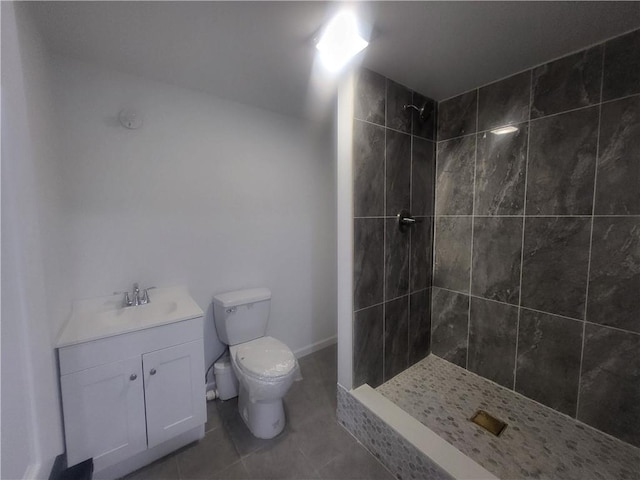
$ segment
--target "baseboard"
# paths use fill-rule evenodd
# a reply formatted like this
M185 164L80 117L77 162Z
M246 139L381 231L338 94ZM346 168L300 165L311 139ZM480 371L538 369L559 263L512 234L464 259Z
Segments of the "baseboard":
M297 359L308 355L322 349L334 344L337 343L337 334L327 338L306 346L298 349L293 352Z

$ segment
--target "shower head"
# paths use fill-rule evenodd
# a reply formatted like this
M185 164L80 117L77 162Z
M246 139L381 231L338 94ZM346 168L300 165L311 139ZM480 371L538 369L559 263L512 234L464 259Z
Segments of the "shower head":
M424 121L427 119L426 108L427 108L427 104L426 102L420 107L412 104L408 104L404 105L403 109L405 110L409 109L413 109L417 111L421 120Z

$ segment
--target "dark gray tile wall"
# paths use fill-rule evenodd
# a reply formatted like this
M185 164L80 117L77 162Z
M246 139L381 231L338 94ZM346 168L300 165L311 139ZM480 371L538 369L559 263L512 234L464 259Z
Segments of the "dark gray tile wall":
M542 118L531 121L527 175L526 215L590 215L592 210L595 175L599 107L596 106Z
M439 215L471 215L473 210L474 162L476 143L475 135L453 139L448 141L439 142L437 148L437 156L435 194L435 212Z
M433 280L431 296L431 352L437 355L639 447L640 400L640 172L640 29L593 47L438 103L436 162ZM519 129L513 133L496 136L490 129L511 124Z
M431 327L430 292L432 272L436 115L436 102L371 71L362 70L357 73L355 89L353 154L354 204L354 338L353 353L354 387L367 383L375 388L429 354ZM418 222L404 232L398 228L397 214L402 210L409 210ZM408 103L425 109L421 117L414 109L403 109Z
M640 423L640 343L640 335L628 335L622 331L591 324L586 324L579 405L577 418L595 427L634 445L640 445L640 431L637 427ZM607 358L608 362L603 362L603 358ZM613 350L617 355L610 355ZM621 382L620 378L627 380Z
M467 359L468 335L469 296L441 288L433 287L432 292L432 342L431 349L433 353L459 366L465 367Z
M575 416L576 412L580 367L583 323L575 320L529 310L521 310L518 333L516 377L516 391L568 415Z
M517 339L518 307L476 297L472 297L470 307L468 369L505 387L511 388L513 384L516 343Z
M437 128L437 140L441 141L477 132L477 89L466 93L439 103L437 109L438 113Z
M600 103L600 96L602 77L602 64L603 46L597 46L533 69L531 115L533 119L557 113Z
M500 136L496 135L482 136L478 137L476 168L474 214L479 215L521 215L524 208L525 178L528 141L528 124L520 124L518 131L510 135Z
M595 211L596 215L624 214L629 215L640 215L640 191L637 187L640 183L640 123L640 95L606 103L602 106L601 115L600 140L597 176Z
M520 291L520 287L522 244L522 229L523 219L519 217L479 217L474 219L472 273L472 294L485 298L500 301L518 306Z
M460 292L469 293L470 275L471 240L472 217L437 217L435 227L436 231L434 255L435 259L433 279L433 286L440 287Z
M383 355L379 354L383 351L384 345L384 316L383 303L375 306L358 311L354 313L354 323L353 334L354 338L353 353L353 379L354 385L361 385L365 383L372 385L380 385L383 381Z
M529 106L531 86L531 76L529 72L525 72L486 86L479 89L478 98L478 130L483 131L501 126L521 123L529 120Z

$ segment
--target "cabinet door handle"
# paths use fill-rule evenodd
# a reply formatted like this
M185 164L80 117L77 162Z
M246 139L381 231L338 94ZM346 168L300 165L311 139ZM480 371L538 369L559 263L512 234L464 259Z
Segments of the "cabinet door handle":
M155 375L156 373L156 369L154 368L153 367L150 371L150 375Z
M133 381L137 379L137 374L133 373L135 374L131 374L130 377L130 381Z

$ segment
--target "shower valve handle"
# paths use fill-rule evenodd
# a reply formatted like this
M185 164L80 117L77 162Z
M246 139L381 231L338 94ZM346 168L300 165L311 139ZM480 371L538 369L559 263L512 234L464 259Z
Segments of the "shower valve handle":
M410 212L406 210L402 210L401 212L397 214L398 222L399 227L401 231L405 232L407 228L413 225L417 222L415 218L411 216Z

